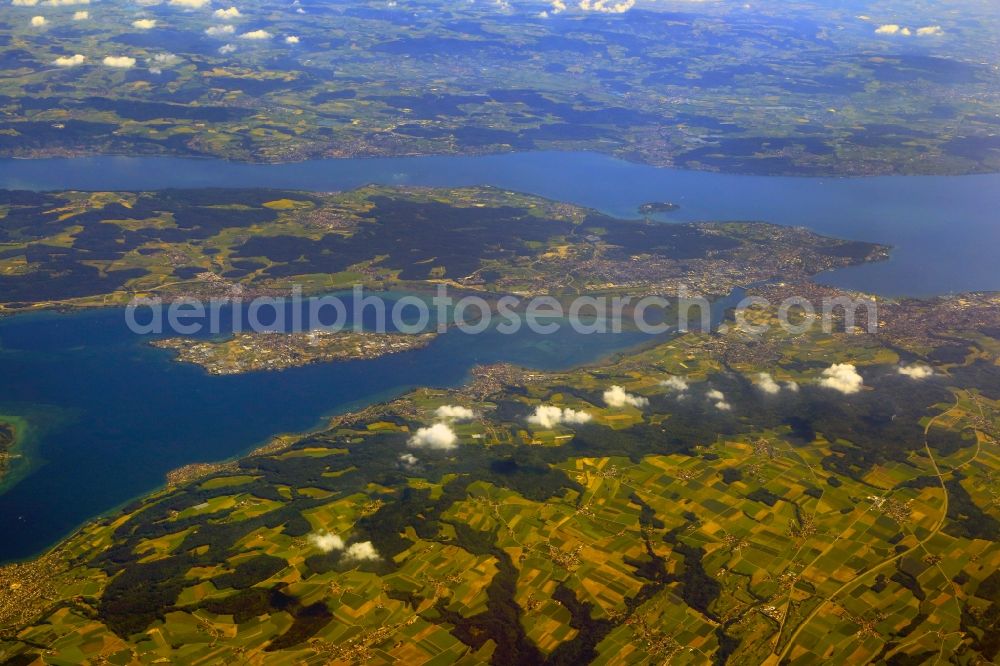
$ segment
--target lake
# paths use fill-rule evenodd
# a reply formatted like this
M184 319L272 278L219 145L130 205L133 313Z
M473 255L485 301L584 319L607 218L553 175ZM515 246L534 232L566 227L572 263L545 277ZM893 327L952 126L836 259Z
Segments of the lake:
M29 557L52 545L82 523L162 485L165 472L188 463L225 459L247 451L277 433L301 431L321 425L323 417L394 397L415 386L454 387L465 381L472 366L501 360L541 369L572 368L649 340L638 334L580 336L567 329L555 336L445 333L425 349L377 359L236 376L210 376L198 367L173 362L170 352L154 349L126 329L120 309L69 314L39 313L0 320L0 414L22 416L31 425L23 450L30 462L18 465L0 493L0 561ZM1000 175L829 179L740 176L652 168L590 153L534 153L492 156L338 160L282 165L251 165L212 160L107 157L78 159L0 160L0 188L129 190L204 186L237 187L260 186L330 191L371 183L447 186L487 184L577 203L623 217L636 217L640 203L671 200L682 207L662 220L759 220L804 226L834 236L887 243L895 247L891 262L839 270L822 277L831 284L887 295L927 295L974 290L1000 290L1000 265L992 254L1000 244Z
M845 269L823 276L824 283L889 296L924 296L967 291L1000 290L1000 267L994 255L1000 244L1000 175L845 178L811 178L747 176L665 169L631 163L596 153L539 152L470 157L429 157L329 160L277 165L249 164L212 160L154 157L104 157L69 159L0 160L0 188L132 190L174 187L271 187L326 191L347 189L368 183L438 186L491 185L585 205L621 217L636 217L638 205L654 200L680 203L681 209L662 218L670 220L757 220L808 227L826 235L891 244L895 249L889 262Z
M14 466L0 496L0 562L27 557L48 547L81 524L163 484L166 472L189 463L218 461L242 454L279 433L304 431L320 426L325 417L390 399L418 386L455 387L467 382L472 366L503 361L544 370L565 369L601 360L615 352L660 338L634 333L579 335L566 325L553 335L532 334L526 327L513 336L490 331L474 336L452 328L425 348L370 360L320 364L277 371L225 376L210 375L198 366L174 362L172 352L150 347L151 338L130 332L122 308L66 313L33 313L0 320L0 414L18 416L29 424L29 439L21 449L26 458ZM743 296L739 291L714 305L714 320ZM366 328L374 325L374 310L367 310ZM383 294L389 305L401 295Z

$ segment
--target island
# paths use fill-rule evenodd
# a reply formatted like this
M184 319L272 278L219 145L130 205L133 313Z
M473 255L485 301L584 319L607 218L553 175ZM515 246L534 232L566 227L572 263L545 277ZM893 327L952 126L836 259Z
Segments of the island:
M197 364L213 375L232 375L252 372L280 370L316 363L378 358L385 355L399 353L425 347L436 337L436 333L409 334L345 331L313 331L300 333L238 333L228 338L207 340L188 337L175 337L153 341L151 346L177 351L177 361Z
M681 205L669 202L650 202L639 205L638 212L643 215L649 215L659 213L667 213L674 212L680 209Z

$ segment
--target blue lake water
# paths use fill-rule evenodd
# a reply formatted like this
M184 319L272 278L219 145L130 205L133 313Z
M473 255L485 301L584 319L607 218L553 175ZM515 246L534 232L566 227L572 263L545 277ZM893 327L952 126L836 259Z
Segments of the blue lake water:
M503 360L541 369L563 368L590 362L645 340L638 334L579 336L566 329L558 336L447 333L423 350L372 360L225 377L210 376L195 366L174 363L169 352L157 350L127 330L119 309L70 314L42 313L0 320L0 413L24 416L31 426L25 451L32 464L20 466L0 492L0 561L28 557L56 542L83 522L163 484L165 472L188 463L224 459L242 453L277 433L315 428L325 416L386 399L419 385L446 387L462 383L473 365ZM64 160L0 160L0 189L158 189L168 187L281 187L323 191L347 189L370 182L434 186L491 185L578 203L622 217L635 217L638 205L650 201L674 201L683 207L665 219L681 221L719 219L759 220L804 226L835 236L883 242L895 246L891 262L847 269L823 276L831 284L888 295L925 295L974 290L1000 290L1000 264L993 255L1000 244L1000 175L850 179L775 178L656 169L595 154L534 153L479 157L440 157L324 161L285 165L251 165L212 160L108 157Z
M891 296L924 296L965 291L1000 290L1000 264L994 255L1000 244L1000 175L848 178L811 178L744 176L654 168L593 153L538 152L487 156L329 160L277 165L244 164L213 160L149 157L104 157L77 159L0 160L0 187L34 189L158 189L168 187L280 187L322 191L347 189L368 183L440 186L491 185L573 202L624 217L635 217L638 205L654 200L680 203L682 208L666 220L759 220L806 227L834 236L887 243L895 247L891 261L841 270L823 277L823 281L842 287Z
M471 335L452 329L423 349L378 358L232 376L214 376L193 365L176 363L171 352L150 347L150 338L130 332L122 309L104 309L72 314L42 313L0 319L0 413L26 418L33 436L24 450L26 457L0 494L0 561L30 556L55 542L85 521L163 484L166 472L192 462L221 460L242 453L278 433L304 431L322 424L323 417L395 397L416 386L453 387L465 382L473 365L503 361L541 369L567 368L598 360L612 353L652 339L639 333L579 335L566 326L555 335L537 335L525 329L513 336L493 332Z

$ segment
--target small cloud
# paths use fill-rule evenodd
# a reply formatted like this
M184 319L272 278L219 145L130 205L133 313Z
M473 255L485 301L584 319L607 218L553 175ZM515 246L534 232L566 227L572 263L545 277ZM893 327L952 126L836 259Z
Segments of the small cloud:
M79 5L86 5L90 4L90 0L44 0L41 4L48 6L59 7Z
M592 420L592 416L588 413L570 409L562 409L556 406L548 405L539 405L531 416L528 417L528 422L543 427L541 428L550 429L562 424L583 424Z
M371 541L365 541L352 544L344 551L343 560L354 561L373 561L381 558Z
M716 389L711 389L706 394L707 398L714 403L715 408L721 411L731 411L732 407L726 400L724 393Z
M897 369L899 374L915 380L922 380L930 377L934 375L934 370L928 366L918 365L912 365L910 366L901 366Z
M238 8L234 6L224 9L217 9L213 12L213 16L219 19L226 20L240 18L242 15Z
M10 5L17 7L33 7L38 4L39 0L12 0Z
M30 25L33 27L41 27L47 24L47 19L43 16L33 16L30 21Z
M435 416L439 419L447 421L466 421L474 419L476 415L472 410L466 407L458 405L441 405L435 411Z
M879 26L875 29L875 33L881 35L895 35L901 32L903 29L900 25L896 24L884 24Z
M667 379L660 382L660 385L670 390L682 393L687 391L689 387L689 383L685 378L677 376L672 376Z
M226 44L221 47L217 50L220 54L225 55L233 52L237 50L235 45L231 44Z
M551 5L551 14L557 14L562 12L567 9L566 3L562 0L552 0Z
M834 364L829 368L822 371L822 378L819 382L820 386L838 391L844 394L853 394L858 392L863 388L864 384L863 379L853 364L845 363L840 364Z
M76 11L71 18L75 21L83 21L89 19L89 11Z
M235 28L231 25L221 25L217 26L212 26L206 29L205 33L210 36L221 36L230 35L235 32Z
M139 19L132 22L132 26L137 29L144 30L155 28L157 23L156 19Z
M327 553L336 550L343 550L345 545L343 539L337 535L325 533L314 534L310 535L308 539L315 546L322 551Z
M640 408L647 406L650 402L647 398L627 393L622 386L615 385L604 392L603 397L604 401L609 407L618 408L629 406Z
M410 453L404 453L399 456L399 461L402 466L408 469L414 468L419 463L419 459L414 455Z
M942 27L938 25L928 26L918 28L916 31L917 36L940 36L944 34Z
M260 28L259 30L252 31L241 34L239 37L246 40L265 40L270 39L274 36L269 32Z
M581 0L578 5L581 10L588 11L611 14L619 14L627 12L635 6L636 0L621 0L613 3L609 0Z
M583 424L592 420L592 416L588 413L581 411L570 409L563 409L562 422L568 424Z
M56 58L53 64L59 67L72 67L80 65L84 63L87 58L81 54L75 54L71 56L64 56Z
M457 436L454 431L449 425L442 423L438 423L431 426L419 428L409 440L408 445L415 448L425 448L439 450L451 450L457 447Z
M912 34L910 29L905 27L900 31L900 33L898 34L905 36L909 36Z
M147 62L150 67L149 71L153 74L162 74L162 68L173 65L180 62L181 58L173 53L166 52L157 54L148 59Z
M297 44L299 44L300 40L298 36L292 35L285 37L285 43L292 45Z
M209 4L209 0L170 0L169 5L187 8L199 9Z
M781 390L781 386L777 383L769 373L762 372L757 375L757 388L767 394L772 395L778 394Z
M136 63L136 59L128 56L106 56L102 61L105 66L115 68L128 69L134 67Z
M795 393L799 392L800 388L798 383L794 381L787 381L785 384L785 388L789 391Z

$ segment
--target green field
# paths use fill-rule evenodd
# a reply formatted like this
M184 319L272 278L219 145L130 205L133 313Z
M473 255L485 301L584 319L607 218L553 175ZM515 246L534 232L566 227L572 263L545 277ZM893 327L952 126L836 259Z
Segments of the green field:
M994 659L1000 559L999 341L985 323L978 331L949 331L946 345L964 345L966 354L935 363L933 349L918 359L935 373L915 380L900 374L902 348L871 335L771 334L781 356L769 366L728 362L744 333L686 335L604 365L558 374L486 368L469 386L453 391L421 389L393 402L334 419L326 430L293 439L202 477L191 477L86 528L39 560L0 569L0 656L54 663L108 660L113 663L260 661L271 663L475 663L754 663L926 661L941 653L968 664ZM847 394L824 386L822 368L847 362L863 377L863 389ZM588 414L588 422L542 422L533 417L539 405ZM457 437L453 446L432 446L419 429L444 423ZM604 391L620 386L636 405L612 406ZM762 390L759 372L767 372L782 388L777 393ZM669 377L684 377L683 390L660 384ZM943 303L923 305L930 319Z

